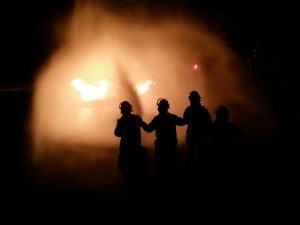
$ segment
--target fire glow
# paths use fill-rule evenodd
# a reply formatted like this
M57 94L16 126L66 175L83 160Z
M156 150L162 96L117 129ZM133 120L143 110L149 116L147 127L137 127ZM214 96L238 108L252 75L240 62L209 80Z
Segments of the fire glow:
M61 20L54 24L56 39L60 42L59 48L54 51L37 75L33 105L31 125L32 129L33 155L37 159L46 152L63 152L62 148L75 151L73 146L93 146L97 151L97 155L109 155L115 160L118 149L119 139L112 134L117 120L120 116L119 106L120 102L127 100L133 104L133 113L141 115L145 122L149 122L157 113L156 102L158 98L167 98L170 104L170 112L182 116L184 109L189 103L187 95L191 90L198 90L202 97L202 103L213 113L215 108L220 105L231 105L246 118L245 111L253 118L259 115L264 117L257 106L259 97L254 97L253 86L241 68L240 63L236 55L217 35L207 30L199 20L194 24L184 19L169 18L154 22L149 22L137 12L135 20L129 12L127 19L125 14L120 15L110 12L99 5L87 4L76 4L70 15L65 15L65 20ZM154 134L143 133L143 144L150 147L154 145ZM178 135L179 145L184 145L185 126L178 128ZM194 75L195 71L200 69L201 64L201 77ZM78 154L83 154L82 148L76 147ZM233 112L231 118L235 120L239 118ZM195 66L191 69L192 62L201 62ZM115 149L114 153L107 149Z

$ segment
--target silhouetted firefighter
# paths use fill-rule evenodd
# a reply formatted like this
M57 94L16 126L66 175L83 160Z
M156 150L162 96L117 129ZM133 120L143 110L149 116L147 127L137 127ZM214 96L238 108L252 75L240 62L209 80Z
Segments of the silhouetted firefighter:
M147 148L141 145L141 127L145 127L146 125L140 116L132 113L133 108L131 104L127 101L122 101L119 107L121 111L122 116L117 120L117 124L114 131L115 136L121 137L119 146L120 150L118 158L118 168L123 177L124 181L124 187L126 191L131 191L133 192L142 190L144 186L147 179L148 173L148 153Z

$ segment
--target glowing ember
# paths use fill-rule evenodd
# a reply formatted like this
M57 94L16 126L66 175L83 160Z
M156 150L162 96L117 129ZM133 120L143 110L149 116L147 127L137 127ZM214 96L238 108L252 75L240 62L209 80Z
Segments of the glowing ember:
M145 93L149 90L150 86L155 84L153 81L153 79L149 80L146 80L144 83L136 85L137 90L139 95L143 95Z
M82 79L78 78L75 78L71 83L72 86L79 92L81 96L83 101L89 101L94 100L103 99L107 98L108 89L108 85L106 80L102 80L98 81L96 85L85 83Z

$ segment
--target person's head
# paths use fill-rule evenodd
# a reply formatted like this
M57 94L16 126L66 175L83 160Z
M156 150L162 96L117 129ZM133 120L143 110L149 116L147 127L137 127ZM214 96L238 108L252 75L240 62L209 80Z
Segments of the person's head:
M132 112L133 108L131 104L127 101L124 101L120 103L119 107L121 111L121 114L128 114Z
M228 107L223 106L219 106L216 110L215 112L216 120L220 120L227 121L229 118L229 112L227 108Z
M160 113L165 112L167 112L169 108L169 106L170 106L168 101L167 100L163 98L159 98L157 101L158 110Z
M200 94L196 91L194 90L190 92L188 96L190 102L192 103L196 103L200 102L201 98Z

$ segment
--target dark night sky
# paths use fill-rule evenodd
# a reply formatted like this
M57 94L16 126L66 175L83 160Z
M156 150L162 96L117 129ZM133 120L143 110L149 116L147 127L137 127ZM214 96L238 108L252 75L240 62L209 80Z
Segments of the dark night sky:
M294 32L292 22L296 21L293 5L280 3L264 4L256 0L247 2L243 1L238 2L210 0L211 1L198 1L168 0L154 1L146 0L142 1L124 0L114 0L110 1L102 1L109 5L111 9L119 11L130 10L136 6L143 6L149 10L150 14L154 17L163 15L167 13L187 14L198 20L200 15L202 20L213 21L212 26L219 31L225 30L228 36L228 40L240 55L247 55L253 48L257 40L263 43L265 47L265 54L276 58L282 63L283 67L288 68L287 63L288 50L292 47L293 42L291 40ZM32 83L34 71L38 68L40 62L46 57L50 50L51 36L50 29L47 29L47 22L54 18L61 16L71 8L73 1L67 0L45 0L43 1L11 1L2 5L3 10L8 12L2 20L5 24L3 33L5 42L3 43L7 51L4 56L5 60L5 73L1 74L0 83L3 85L9 84Z

